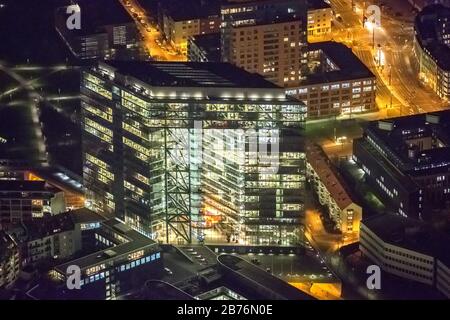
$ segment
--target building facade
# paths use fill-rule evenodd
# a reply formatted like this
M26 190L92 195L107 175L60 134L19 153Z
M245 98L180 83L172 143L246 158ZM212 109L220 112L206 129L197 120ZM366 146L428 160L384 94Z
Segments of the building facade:
M242 243L287 245L298 241L298 220L303 208L303 191L305 179L305 156L302 145L302 133L305 105L285 96L284 91L257 75L250 74L229 64L217 63L172 63L130 64L115 62L110 65L102 64L84 71L82 77L84 179L91 204L99 209L116 213L123 220L137 229L168 242L201 240L209 234L238 239ZM264 156L257 156L268 142L273 149ZM256 151L255 145L262 149Z
M13 238L2 230L0 230L0 289L4 288L8 288L13 285L18 278L21 264L20 259L19 249L17 244Z
M372 112L376 110L376 77L355 55L351 49L342 44L334 42L322 42L308 45L308 72L305 76L300 85L286 89L286 93L293 96L302 101L307 105L307 115L308 119L322 118L345 115L351 117L352 115L367 112Z
M360 222L362 218L362 208L352 200L345 183L338 174L324 152L318 145L308 144L306 148L307 162L307 178L318 197L320 204L328 209L328 213L330 217L334 222L338 230L345 234L357 235L360 227Z
M159 2L160 27L163 32L164 36L172 46L183 54L187 54L187 45L189 37L219 32L221 22L220 11L220 1L216 0L204 1L206 0L192 0L178 1L169 0Z
M24 222L31 221L32 219L42 217L46 213L52 213L52 207L57 208L64 207L64 199L57 195L62 193L58 189L51 188L43 181L31 181L9 180L0 180L0 227L7 228L8 226Z
M307 21L307 36L309 41L322 38L331 35L332 27L332 23L334 15L331 6L323 0L307 0L308 4Z
M435 91L438 96L447 100L450 98L450 8L438 4L425 7L417 16L415 21L414 52L417 59L419 70L419 78Z
M161 272L163 268L161 248L155 242L115 219L110 219L94 225L92 229L97 245L101 250L68 262L56 266L50 271L50 275L55 281L55 291L51 294L68 299L79 299L112 300L131 291L142 288L142 279L148 279L149 275ZM79 266L81 277L79 290L67 290L68 270L72 266Z
M222 61L231 63L253 73L258 73L270 81L282 87L290 87L298 85L303 77L303 70L306 63L306 1L285 0L281 1L268 0L258 1L229 1L223 4L221 9L222 19L221 37Z
M361 224L360 237L360 249L364 256L365 256L374 262L384 271L402 278L422 283L437 288L445 297L450 298L449 256L446 244L449 240L447 236L441 234L425 226L418 221L394 215L379 215L363 220Z
M448 169L450 162L448 127L450 113L445 111L435 113L410 116L370 122L364 131L362 138L354 140L353 149L353 157L364 172L366 181L373 187L379 197L384 200L390 209L403 216L428 220L432 218L433 211L438 212L449 208L450 192L450 173Z

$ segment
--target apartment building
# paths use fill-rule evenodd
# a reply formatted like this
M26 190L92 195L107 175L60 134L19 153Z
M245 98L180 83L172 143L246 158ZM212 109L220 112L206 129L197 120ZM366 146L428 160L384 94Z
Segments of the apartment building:
M316 39L320 39L327 36L331 34L332 28L332 23L334 15L331 5L323 0L307 0L308 5L307 18L307 32L308 42Z
M219 32L221 22L220 11L220 0L189 0L179 1L169 0L159 2L159 23L164 36L169 43L183 54L187 54L187 45L189 37L194 36Z
M250 72L260 74L270 81L282 87L290 87L298 85L303 78L303 70L306 64L306 1L286 0L276 1L272 0L250 1L238 1L228 0L221 7L222 20L221 37L222 61L231 63Z
M314 190L318 198L321 205L327 208L329 216L335 224L337 229L344 234L358 234L362 217L362 208L354 202L350 194L349 189L319 145L312 144L306 144L307 168L307 178Z

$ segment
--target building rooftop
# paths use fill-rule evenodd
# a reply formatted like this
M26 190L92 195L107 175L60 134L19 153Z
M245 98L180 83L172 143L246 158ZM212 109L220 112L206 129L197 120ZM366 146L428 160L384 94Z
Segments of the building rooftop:
M161 280L148 280L145 284L143 289L142 298L150 300L195 300L195 298L187 293L183 291L171 284Z
M336 70L325 72L321 72L308 75L304 83L308 85L313 84L327 83L368 78L375 78L375 76L365 64L361 62L359 58L352 52L352 50L343 44L331 41L316 43L307 45L310 52L315 51L320 51L331 61L337 66Z
M160 6L163 11L175 21L181 21L205 18L212 16L220 16L220 5L223 0L185 0L181 1L177 0L165 0L160 2Z
M76 31L78 35L86 35L99 32L101 27L112 25L119 25L133 23L133 20L121 3L116 0L63 0L60 7L56 10L57 18L63 20L57 25L61 25L65 26L65 22L69 16L66 12L66 7L73 4L79 4L81 11L81 29Z
M76 223L86 223L97 222L105 220L106 219L102 216L93 211L86 208L79 208L81 209L72 210L68 212L75 224Z
M322 149L316 144L309 143L306 147L306 154L308 162L313 168L316 173L341 210L343 210L354 202L353 201L350 195L349 189L339 175Z
M323 0L307 0L307 3L308 9L316 10L323 9L327 9L331 8L331 5Z
M56 215L52 216L46 215L42 218L36 219L32 221L25 223L25 229L27 236L27 241L31 241L53 235L63 232L67 231L74 230L75 225L70 214L66 213Z
M227 21L232 23L233 27L246 27L250 25L262 25L298 21L306 21L307 10L306 5L306 1L292 0L223 0L221 9L222 17ZM241 10L240 8L245 8L245 10ZM237 21L239 23L233 23Z
M435 171L447 170L450 166L450 109L445 111L394 118L380 121L373 121L368 124L365 133L376 143L386 151L386 155L401 171L406 172L411 175L418 175L423 174L421 170L426 170L426 174L431 174ZM420 144L416 143L417 139L421 139L424 143Z
M199 49L203 51L206 57L209 62L219 62L221 59L221 38L220 33L213 33L209 34L206 34L193 36L191 40Z
M14 180L0 180L0 193L5 192L39 192L52 194L57 191L53 187L53 189L48 186L45 181L36 181Z
M450 19L450 8L440 4L433 4L425 7L416 17L415 22L416 38L423 49L429 52L440 68L450 71L450 46L443 43L441 35L442 25L438 23L444 19Z
M138 62L108 61L107 64L115 69L119 74L131 76L150 85L166 87L219 87L252 88L279 88L259 75L250 73L231 64L210 62L206 63L190 62Z
M307 294L297 289L286 282L276 277L256 266L237 256L226 254L221 254L218 258L219 263L225 266L241 276L260 286L264 286L266 289L271 291L281 299L292 300L313 300L314 298Z
M362 223L380 238L387 243L437 258L448 266L450 265L450 251L447 249L450 242L450 236L434 229L430 226L418 220L402 217L398 215L388 214L383 214L370 217L363 220Z
M89 267L102 263L106 263L126 254L131 253L142 248L150 247L154 247L156 252L159 248L156 242L138 232L116 219L112 219L101 222L101 228L105 228L109 232L117 235L115 239L121 239L124 241L114 246L68 262L55 267L55 270L65 275L68 265L77 265L83 270Z

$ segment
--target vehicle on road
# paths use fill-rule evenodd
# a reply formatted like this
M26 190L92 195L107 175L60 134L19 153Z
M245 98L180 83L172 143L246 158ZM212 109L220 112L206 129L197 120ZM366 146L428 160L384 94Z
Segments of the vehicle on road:
M164 269L169 275L173 275L173 273L169 268L165 267Z

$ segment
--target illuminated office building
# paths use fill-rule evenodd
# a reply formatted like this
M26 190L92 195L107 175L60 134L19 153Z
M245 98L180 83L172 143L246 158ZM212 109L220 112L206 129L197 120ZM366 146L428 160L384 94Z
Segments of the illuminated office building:
M192 242L212 239L250 244L292 245L297 243L299 232L299 217L303 209L303 193L305 177L305 156L302 145L302 132L305 110L304 104L285 95L284 90L256 75L226 63L122 62L114 61L87 69L82 74L82 92L84 177L89 205L93 208L114 214L137 230L164 241Z
M366 182L372 186L376 194L390 210L404 217L421 219L429 221L443 212L447 212L450 207L450 111L446 110L434 113L422 114L369 122L364 130L362 138L355 139L353 143L353 158L364 172Z

